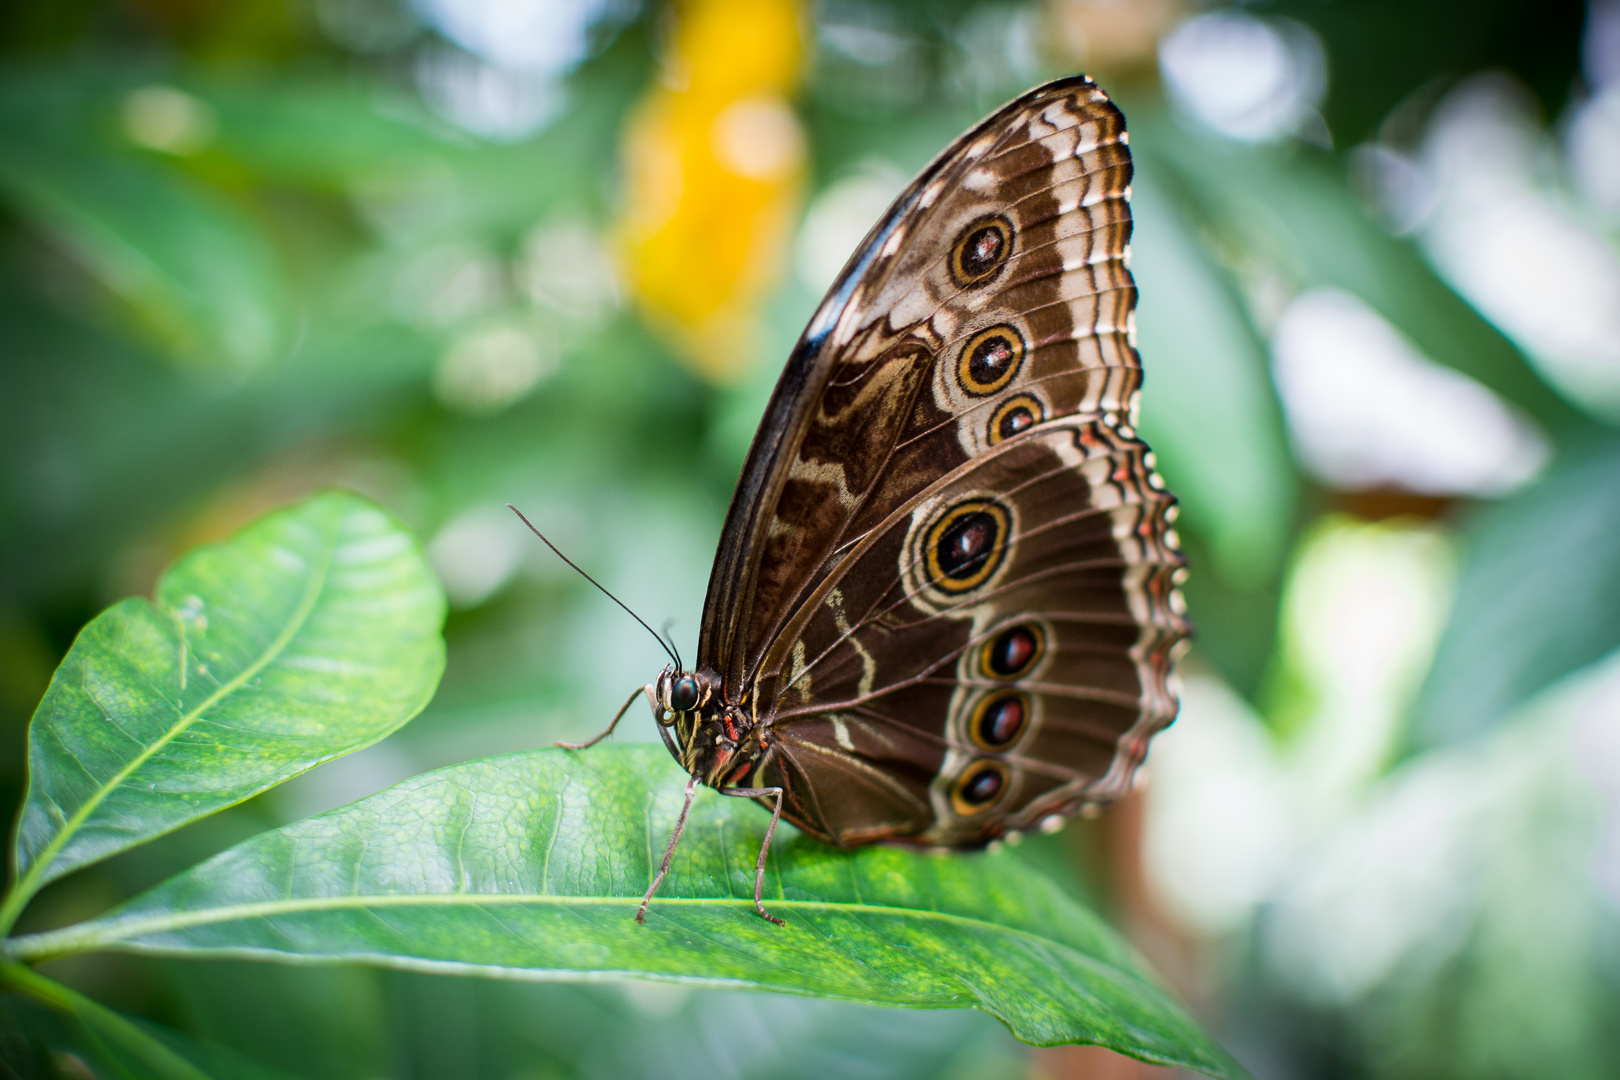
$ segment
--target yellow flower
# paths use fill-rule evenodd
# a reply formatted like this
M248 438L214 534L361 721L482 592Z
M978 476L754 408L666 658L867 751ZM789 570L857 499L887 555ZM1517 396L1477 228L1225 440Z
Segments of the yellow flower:
M663 77L633 114L625 134L626 204L618 233L629 286L650 322L668 335L692 365L709 378L723 380L738 375L752 358L759 302L781 272L800 198L806 159L804 131L786 99L799 82L803 58L802 13L796 0L692 0L677 7L677 23Z

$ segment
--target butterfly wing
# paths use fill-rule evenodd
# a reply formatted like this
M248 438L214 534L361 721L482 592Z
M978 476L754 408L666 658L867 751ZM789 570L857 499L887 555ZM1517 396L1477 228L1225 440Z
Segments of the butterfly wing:
M768 748L754 782L788 789L787 817L840 844L904 835L941 843L975 843L1031 818L1122 790L1153 732L1174 717L1167 652L1187 629L1171 606L1171 576L1182 563L1167 527L1174 501L1155 487L1150 456L1129 431L1141 369L1129 333L1136 292L1128 268L1130 162L1121 114L1087 78L1055 81L1019 98L948 147L901 196L851 260L794 351L755 439L724 531L705 609L698 664L720 671L727 698L764 723ZM984 651L997 643L1028 662L1009 675L984 675ZM986 748L972 736L989 708L1014 739Z
M762 700L771 700L770 745L757 783L774 785L773 768L786 778L793 819L823 837L844 845L897 836L950 845L975 844L1123 793L1153 734L1173 720L1177 705L1169 685L1171 648L1188 632L1174 597L1174 578L1183 561L1170 525L1175 505L1152 471L1150 450L1125 426L1108 417L1057 417L1009 439L947 474L866 535L800 607L757 674Z

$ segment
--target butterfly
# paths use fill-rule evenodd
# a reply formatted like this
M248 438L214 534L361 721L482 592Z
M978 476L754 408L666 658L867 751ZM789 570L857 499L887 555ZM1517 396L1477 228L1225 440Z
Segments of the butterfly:
M765 862L779 819L841 848L884 841L968 849L1064 818L1126 792L1153 736L1177 715L1171 657L1190 632L1179 591L1185 563L1173 525L1178 510L1134 426L1142 371L1133 340L1136 291L1129 267L1131 161L1123 115L1089 78L1075 75L1026 92L950 144L901 194L853 255L794 348L757 431L726 520L704 605L696 665L671 664L628 700L597 740L607 736L638 696L649 701L665 745L689 775L681 814L636 918L639 922L668 869L699 783L765 804L773 814L755 865L755 907L762 917Z

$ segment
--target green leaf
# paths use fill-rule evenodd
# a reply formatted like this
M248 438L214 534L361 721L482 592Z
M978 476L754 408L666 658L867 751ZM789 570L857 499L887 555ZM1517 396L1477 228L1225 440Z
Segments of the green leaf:
M373 505L351 494L330 492L259 521L230 540L193 551L162 576L154 603L134 597L114 605L84 628L52 681L29 731L30 784L18 831L16 857L19 881L0 914L0 929L8 928L31 894L50 880L253 796L330 758L375 742L417 714L432 694L443 668L443 595L410 533Z
M0 1073L9 1076L103 1076L131 1080L207 1080L211 1077L271 1080L279 1075L237 1055L214 1048L195 1045L172 1032L124 1016L18 964L0 963Z
M1483 508L1464 530L1465 552L1452 612L1414 711L1410 737L1413 747L1425 749L1472 737L1488 729L1550 683L1620 646L1620 480L1620 441L1611 439L1569 451L1542 479L1511 497Z
M586 981L633 976L719 987L763 989L919 1008L979 1007L997 1016L1025 1041L1041 1044L1084 1042L1221 1078L1243 1072L1141 970L1127 949L1096 917L1013 854L937 855L885 845L844 853L783 828L767 868L767 904L787 925L768 925L752 911L753 861L767 818L760 808L702 789L672 870L642 927L632 918L680 806L683 773L659 747L619 745L578 754L549 750L510 755L431 772L338 810L254 838L90 923L8 942L16 958L34 960L93 949L274 959L291 962L359 961L419 970L562 981Z

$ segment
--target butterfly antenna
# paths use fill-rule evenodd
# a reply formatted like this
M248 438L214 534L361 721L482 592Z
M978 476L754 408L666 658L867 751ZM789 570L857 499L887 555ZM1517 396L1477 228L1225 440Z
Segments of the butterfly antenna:
M530 522L525 515L512 504L507 503L508 508L559 558L630 615L653 636L674 662L677 670L683 670L679 657L672 647L638 615L586 572L566 556Z
M676 620L672 617L666 620L661 629L661 633L667 643L669 651L674 655L677 670L685 670L679 658L679 654L670 631Z

